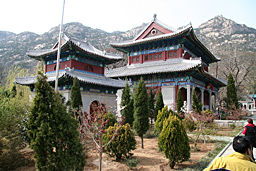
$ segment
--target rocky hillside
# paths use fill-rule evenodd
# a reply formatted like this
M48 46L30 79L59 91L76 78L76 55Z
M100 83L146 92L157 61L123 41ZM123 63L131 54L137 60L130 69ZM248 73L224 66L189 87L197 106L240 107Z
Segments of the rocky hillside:
M233 50L248 52L256 52L256 30L253 28L247 27L246 25L242 24L238 24L235 22L229 19L224 18L221 14L208 21L200 25L199 28L196 28L196 33L198 37L210 50L214 52L219 53L219 55L226 55L227 51Z
M13 65L17 65L18 64L24 67L29 67L34 66L35 61L27 57L26 54L27 51L33 49L40 49L51 48L56 42L58 38L59 32L59 27L57 26L51 29L47 32L41 35L29 32L23 32L19 34L4 31L0 31L0 65L4 65L5 67L9 67ZM99 29L95 29L83 25L80 23L74 22L63 25L64 33L71 37L75 37L81 40L87 39L93 45L97 48L103 50L110 47L109 44L111 42L117 42L125 40L131 39L142 29L145 24L139 27L130 30L125 32L116 31L112 33L109 33Z

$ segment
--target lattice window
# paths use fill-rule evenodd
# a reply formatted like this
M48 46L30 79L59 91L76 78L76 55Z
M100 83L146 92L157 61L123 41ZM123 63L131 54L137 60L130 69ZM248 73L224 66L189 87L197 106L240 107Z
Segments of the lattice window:
M92 72L93 72L93 67L90 65L85 65L84 69L87 71Z

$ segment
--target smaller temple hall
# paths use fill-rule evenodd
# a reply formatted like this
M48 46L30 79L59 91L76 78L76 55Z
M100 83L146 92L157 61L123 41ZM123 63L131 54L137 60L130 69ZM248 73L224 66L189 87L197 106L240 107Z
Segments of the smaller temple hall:
M201 110L213 110L217 100L219 88L226 86L226 81L215 77L208 72L208 68L210 64L220 61L220 59L211 53L196 36L193 28L191 24L185 26L178 29L173 28L159 21L155 15L153 19L134 39L127 41L115 43L111 43L112 47L128 55L128 65L120 68L106 71L105 75L108 77L117 79L118 78L131 80L133 86L137 86L136 85L142 76L148 90L151 88L157 93L161 90L163 95L164 104L175 111L176 105L177 93L179 89L181 90L182 98L186 103L186 107L188 112L192 111L192 91L195 90L197 96L203 105Z
M108 53L99 50L94 47L87 41L81 41L74 38L69 38L64 34L62 37L61 46L61 50L59 70L58 83L58 89L68 101L71 96L71 88L73 84L73 80L76 76L78 80L79 80L82 98L83 106L83 110L89 113L93 112L93 107L102 103L106 106L108 111L112 111L116 110L116 97L117 90L125 87L126 81L109 78L104 75L106 65L122 60L123 56L119 54ZM59 44L58 41L51 49L37 50L31 50L26 54L30 57L39 60L43 59L45 66L45 74L48 78L48 82L54 87L56 78L57 56L57 52ZM16 78L15 82L18 84L29 86L32 92L34 91L34 86L37 80L36 76L27 76L29 77Z

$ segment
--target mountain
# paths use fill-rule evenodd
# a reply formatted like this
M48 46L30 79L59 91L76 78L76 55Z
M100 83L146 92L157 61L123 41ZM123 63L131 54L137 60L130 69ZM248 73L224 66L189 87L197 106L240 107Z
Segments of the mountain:
M238 24L235 22L229 19L227 19L221 15L219 15L208 21L200 25L196 30L196 34L199 39L206 45L209 50L217 52L220 51L222 55L226 52L230 50L235 50L235 48L239 51L256 52L256 40L255 42L256 34L256 30L253 28L247 27L246 25L242 24Z
M47 32L41 35L36 34L31 32L24 32L17 34L10 32L4 31L0 31L0 64L4 65L5 67L9 67L13 65L17 65L18 64L29 68L35 65L36 61L26 56L26 51L33 49L40 49L51 48L55 44L58 39L59 33L59 27L57 26L51 29ZM116 31L112 33L109 33L99 29L94 29L90 27L85 26L80 23L76 22L71 22L73 23L68 23L63 25L64 33L69 36L74 37L81 40L87 39L92 45L101 50L108 48L110 48L109 43L112 42L117 42L126 40L131 39L142 29L145 24L139 27L130 30L126 32Z
M217 64L211 65L209 69L210 73L217 77L226 78L227 73L235 70L231 62L234 56L239 56L240 60L237 66L242 67L242 73L247 74L252 81L256 79L250 70L250 73L246 73L246 67L249 68L253 64L255 64L256 54L256 29L245 26L247 25L237 23L220 15L217 16L202 24L198 28L194 28L198 38L213 54L221 57L222 61ZM51 48L57 41L59 33L59 27L57 26L40 35L30 32L24 32L17 34L6 31L0 31L0 71L3 66L7 68L14 65L19 65L26 68L32 68L36 65L37 61L26 56L26 51L33 49L40 49ZM132 39L148 24L144 23L142 25L125 32L116 31L111 33L109 33L99 29L94 29L77 22L63 24L64 33L69 36L82 40L87 39L92 45L101 50L110 49L109 42L117 42ZM114 64L116 65L111 67L118 67L127 64L127 60ZM251 70L255 72L256 71L255 67ZM227 67L228 64L232 66ZM241 76L242 80L243 76Z

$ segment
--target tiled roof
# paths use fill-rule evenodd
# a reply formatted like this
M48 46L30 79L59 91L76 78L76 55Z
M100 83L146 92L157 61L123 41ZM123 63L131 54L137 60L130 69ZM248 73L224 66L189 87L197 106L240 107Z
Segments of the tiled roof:
M172 32L174 32L178 30L172 27L167 25L156 18L154 18L148 25L144 27L144 29L132 40L136 40L139 36L140 38L140 35L146 31L149 26L153 23L155 23L168 30Z
M109 78L105 76L88 72L84 72L75 70L74 69L66 68L65 70L61 70L59 73L59 80L67 76L67 77L71 77L73 78L77 77L77 79L81 82L99 85L112 87L121 88L125 87L126 81L122 80L118 80ZM25 77L20 77L15 79L15 81L17 84L28 85L34 84L38 81L37 80L36 76L29 76ZM52 82L56 80L56 73L47 73L46 75L48 79L47 80L48 82Z
M172 33L164 34L152 37L142 39L138 40L135 39L122 42L114 43L110 43L111 46L116 47L124 47L138 44L146 42L154 41L155 40L159 40L167 38L172 38L180 35L186 32L191 30L192 29L193 29L191 25L192 24L188 24L188 25L182 28L183 29L176 30ZM136 39L138 37L137 35ZM140 35L139 33L138 35Z
M201 66L202 63L201 60L187 60L180 58L176 58L174 59L170 59L165 61L161 61L145 62L142 64L134 64L119 68L112 70L106 70L104 74L108 77L121 77L137 75L142 75L158 73L175 72L184 71L188 70Z
M87 41L81 41L75 38L70 38L68 37L64 34L62 38L64 42L61 46L62 48L66 46L70 46L71 44L82 50L82 51L105 58L116 60L120 60L124 58L123 57L122 55L116 54L107 53L104 51L99 50L94 47ZM49 54L57 52L58 48L56 48L58 41L51 49L37 50L32 50L28 51L27 55L31 57L38 57Z

